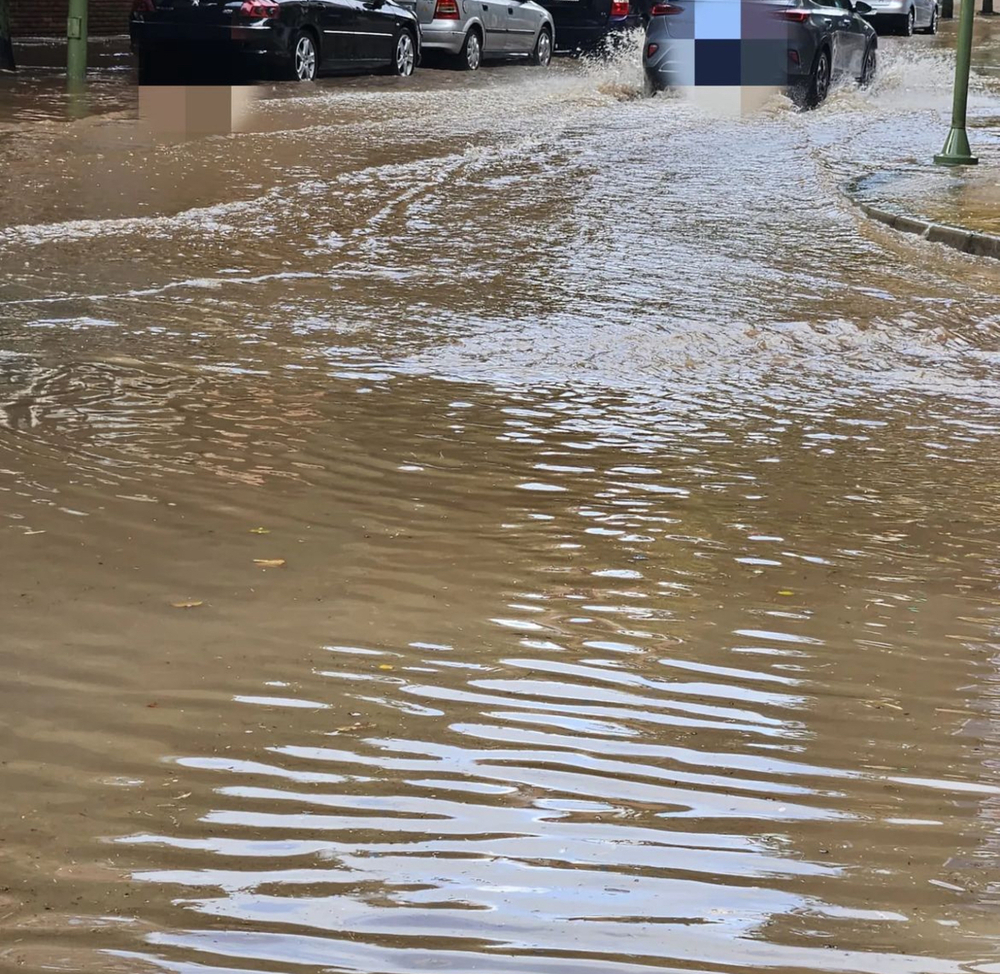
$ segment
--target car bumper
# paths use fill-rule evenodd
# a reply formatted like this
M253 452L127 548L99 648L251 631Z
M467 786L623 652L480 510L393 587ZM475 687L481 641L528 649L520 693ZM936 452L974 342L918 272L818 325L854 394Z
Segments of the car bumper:
M870 22L876 23L882 18L893 17L893 18L906 16L910 8L908 0L898 0L898 2L887 2L884 0L878 6L873 8L870 12L864 14L864 18Z
M555 30L555 49L560 52L580 52L597 50L606 45L612 46L625 38L630 31L641 27L641 21L638 14L631 14L626 18L616 18L611 20L603 27L587 24L561 24L557 22Z
M454 54L460 53L465 42L466 32L456 28L454 19L449 21L424 23L420 25L420 45L423 50L432 50L443 51Z
M679 88L701 86L784 87L810 74L813 57L812 48L797 50L784 41L746 39L741 42L740 59L733 66L732 76L720 78L718 70L704 71L704 66L697 64L695 40L666 37L661 35L655 39L647 37L643 49L643 67L647 78L655 89ZM650 54L650 46L657 48Z

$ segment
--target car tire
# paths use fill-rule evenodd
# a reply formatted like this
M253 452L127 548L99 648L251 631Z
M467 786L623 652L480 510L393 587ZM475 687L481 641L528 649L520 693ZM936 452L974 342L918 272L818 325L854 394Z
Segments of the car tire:
M389 68L389 73L401 77L410 77L414 72L417 60L417 47L413 32L406 28L402 28L396 35L393 48L393 60Z
M939 12L937 4L935 4L932 10L931 20L927 27L921 29L921 33L929 35L935 35L937 32Z
M304 30L300 30L292 37L291 52L284 67L283 73L288 80L299 81L314 81L317 75L319 58L316 40L311 32Z
M865 51L862 68L862 73L859 79L859 85L863 88L870 87L874 81L877 69L877 45L873 42L868 45Z
M482 40L478 30L474 26L467 33L461 50L456 59L456 64L459 69L465 71L473 71L478 70L482 62Z
M543 67L549 67L552 57L552 35L548 26L543 26L540 32L533 52L531 58L533 64Z
M817 54L809 78L799 83L793 91L793 98L803 108L814 109L824 102L828 94L832 75L831 57L829 49L824 45Z
M912 7L906 16L900 18L897 33L902 36L910 36L914 33L915 21L915 13Z

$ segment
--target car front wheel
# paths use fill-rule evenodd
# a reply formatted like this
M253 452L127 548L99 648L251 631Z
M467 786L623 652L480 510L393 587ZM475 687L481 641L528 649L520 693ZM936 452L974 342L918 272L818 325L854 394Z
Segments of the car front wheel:
M825 100L829 91L831 76L831 61L828 49L823 47L816 56L810 77L797 90L797 100L806 108L816 108Z
M861 76L859 80L861 87L868 87L874 82L877 65L877 51L874 42L867 47L864 57Z
M550 31L547 27L543 27L540 33L532 55L532 62L537 65L544 67L548 67L551 62L552 56L552 39Z
M900 19L899 32L902 36L912 36L914 32L915 22L915 11L911 8L907 15Z
M939 11L936 3L932 10L931 19L927 27L923 28L922 33L933 35L937 33Z
M394 58L391 67L392 74L402 77L409 77L413 74L416 63L416 46L412 33L404 27L397 36L394 48Z

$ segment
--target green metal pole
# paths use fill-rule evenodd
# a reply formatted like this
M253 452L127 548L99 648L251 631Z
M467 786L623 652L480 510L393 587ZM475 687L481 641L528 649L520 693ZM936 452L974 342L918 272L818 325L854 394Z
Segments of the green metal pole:
M934 157L934 163L941 165L973 165L978 163L978 159L972 155L966 131L966 122L975 0L961 0L957 41L952 126L941 153Z
M83 81L86 75L87 57L87 41L88 25L87 21L88 7L88 0L69 0L67 27L67 74L70 81Z

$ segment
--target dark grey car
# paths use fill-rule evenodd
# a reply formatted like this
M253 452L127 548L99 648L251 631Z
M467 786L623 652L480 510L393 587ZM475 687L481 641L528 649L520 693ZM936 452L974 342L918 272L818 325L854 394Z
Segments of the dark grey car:
M643 64L649 86L654 90L675 87L699 86L784 87L801 106L814 107L824 101L832 84L848 77L866 86L875 78L878 36L862 15L872 9L860 0L670 0L652 5L643 48Z

